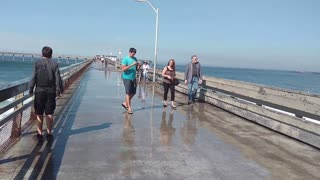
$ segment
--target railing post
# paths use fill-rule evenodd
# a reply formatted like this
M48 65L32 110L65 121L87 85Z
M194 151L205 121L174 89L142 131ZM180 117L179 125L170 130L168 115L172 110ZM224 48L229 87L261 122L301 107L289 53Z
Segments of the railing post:
M21 136L21 124L23 113L23 111L22 111L14 117L13 122L11 133L11 138L16 138ZM15 98L15 100L19 100L19 99L23 98L24 94L22 93L18 94ZM21 102L21 103L17 105L14 109L14 111L18 110L19 109L23 106L23 102Z
M32 55L32 58L31 60L33 63L34 59L34 55Z
M2 53L2 61L4 61L4 53Z
M206 100L205 97L206 99L205 94L206 90L203 88L199 88L199 94L198 92L199 96L199 100L206 102L204 101ZM201 85L202 87L206 87L206 80L203 80Z
M67 57L67 62L69 65L69 58L71 57Z
M23 63L25 59L24 57L24 54L22 55L23 59Z
M15 54L13 54L13 59L12 59L14 62L15 58Z

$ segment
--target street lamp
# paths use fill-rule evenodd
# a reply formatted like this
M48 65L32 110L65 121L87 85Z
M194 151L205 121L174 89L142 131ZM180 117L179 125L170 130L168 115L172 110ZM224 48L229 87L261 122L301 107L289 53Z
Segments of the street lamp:
M158 43L158 20L159 12L159 8L155 8L148 0L136 0L136 2L147 2L155 12L156 14L156 27L155 42L155 56L154 63L153 78L153 82L155 82L155 75L156 69L157 59Z

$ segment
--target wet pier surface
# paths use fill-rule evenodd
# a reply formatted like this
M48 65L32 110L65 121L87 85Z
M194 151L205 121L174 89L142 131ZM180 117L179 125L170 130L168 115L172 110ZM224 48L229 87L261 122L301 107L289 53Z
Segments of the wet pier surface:
M54 132L55 139L52 144L44 143L40 145L32 140L32 136L35 132L35 127L30 128L16 145L0 158L0 179L129 179L264 179L320 179L320 151L314 148L272 131L210 105L198 102L192 105L186 105L187 96L176 93L177 109L172 109L170 105L164 109L162 105L162 89L153 86L142 84L138 86L136 95L133 99L133 115L128 114L121 105L124 98L124 89L119 72L106 71L97 64L93 64L84 75L58 103L62 113L57 114Z

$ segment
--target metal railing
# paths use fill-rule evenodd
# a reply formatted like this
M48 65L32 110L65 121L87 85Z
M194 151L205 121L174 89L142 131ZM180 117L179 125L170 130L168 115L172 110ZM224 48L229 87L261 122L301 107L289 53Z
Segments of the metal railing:
M33 97L30 96L28 91L29 89L29 82L30 78L26 78L18 81L16 81L0 87L0 103L4 105L0 109L0 153L4 152L7 149L20 137L22 132L34 122L35 118L33 107L31 106L33 103ZM79 63L73 64L67 67L60 68L60 71L63 82L64 87L68 87L82 70L83 70L93 61L89 60Z

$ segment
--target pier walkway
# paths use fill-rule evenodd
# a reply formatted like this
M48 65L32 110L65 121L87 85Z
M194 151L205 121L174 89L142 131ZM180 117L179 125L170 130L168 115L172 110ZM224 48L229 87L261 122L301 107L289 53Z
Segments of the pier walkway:
M52 144L44 143L40 145L32 140L32 135L36 132L34 127L23 133L22 138L7 152L0 159L0 179L66 179L83 180L91 179L192 179L290 179L320 179L320 151L314 148L236 116L206 103L197 102L191 105L186 105L186 96L176 92L177 109L175 110L170 107L162 108L162 90L157 86L140 84L137 89L137 93L133 100L133 115L127 114L121 104L124 99L124 89L119 72L106 71L97 63L93 63L86 73L66 92L65 96L59 99L54 132L55 139Z

